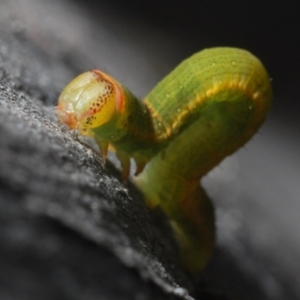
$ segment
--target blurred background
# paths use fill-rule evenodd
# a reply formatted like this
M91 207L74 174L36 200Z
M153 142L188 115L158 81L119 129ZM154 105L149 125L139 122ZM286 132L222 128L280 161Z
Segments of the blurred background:
M247 49L260 58L269 72L274 92L274 103L266 123L252 141L206 176L203 182L216 206L218 232L218 247L214 257L208 268L207 278L213 287L239 299L300 299L300 160L298 156L300 152L299 90L300 67L299 56L300 10L297 1L237 1L187 0L183 1L133 0L125 1L59 0L3 0L8 10L0 12L1 17L9 16L12 20L12 28L23 31L49 55L58 57L73 71L70 76L89 69L99 68L111 74L129 88L139 97L143 97L163 76L167 74L183 59L204 48L219 46L229 46ZM59 77L55 84L57 91L49 101L49 106L54 106L59 92L68 81ZM48 43L49 35L56 39L58 43Z

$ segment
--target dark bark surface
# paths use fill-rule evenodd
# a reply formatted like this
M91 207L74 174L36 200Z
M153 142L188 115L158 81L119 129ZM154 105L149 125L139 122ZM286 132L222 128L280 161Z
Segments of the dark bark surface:
M297 299L299 295L299 221L299 163L296 159L300 145L294 142L299 129L294 110L277 104L261 134L243 151L229 159L207 177L204 182L216 205L218 233L218 248L204 276L191 277L184 272L178 261L176 244L164 215L159 211L151 211L146 207L140 194L131 184L125 185L121 182L119 173L110 162L104 163L93 146L58 123L54 110L59 93L66 83L81 71L97 68L102 69L117 78L139 96L143 96L155 83L184 57L213 43L199 32L199 41L197 45L187 39L188 26L178 30L172 21L177 16L172 9L166 22L169 26L164 27L158 12L155 20L151 13L154 1L150 4L148 18L138 11L131 11L136 5L121 8L113 0L109 6L99 3L74 1L3 0L0 4L0 294L0 300L35 299L227 299L223 294L244 299ZM292 98L292 81L288 92L284 93L284 75L275 100ZM279 72L269 59L268 64L275 75ZM288 118L291 123L289 127L282 126ZM222 293L206 292L206 288ZM221 39L215 43L227 43Z

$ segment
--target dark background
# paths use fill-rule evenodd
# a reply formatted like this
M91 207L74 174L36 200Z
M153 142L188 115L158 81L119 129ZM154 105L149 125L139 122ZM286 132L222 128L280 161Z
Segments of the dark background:
M88 69L99 68L109 73L126 85L139 97L143 97L157 82L183 59L204 48L216 46L233 46L247 49L260 58L265 65L271 77L274 91L274 103L268 120L251 142L210 173L203 181L216 206L218 234L218 246L206 274L209 286L236 299L300 299L300 224L299 220L300 206L300 186L299 97L298 91L300 74L299 61L299 4L295 1L285 2L263 1L163 1L72 1L4 0L0 12L0 20L9 20L10 28L15 35L29 41L51 60L59 62L61 69L49 63L49 68L38 79L36 85L43 88L41 99L49 113L55 105L60 91L69 80L77 74ZM34 83L23 77L24 90L28 93L28 81L34 88ZM33 60L31 67L25 64L24 69L36 68ZM47 76L53 79L47 82Z
M285 2L281 1L263 1L259 3L255 1L211 1L207 0L197 1L193 0L181 1L173 1L169 0L163 1L156 0L152 1L128 1L121 3L115 0L109 1L84 1L87 9L94 8L91 13L96 20L98 15L105 6L109 9L105 18L110 18L118 23L122 29L121 34L126 31L128 38L134 39L137 44L141 38L141 47L164 47L160 45L149 45L155 38L151 35L147 46L147 35L143 34L143 29L153 31L153 34L164 35L168 37L165 42L157 38L158 42L167 45L170 39L173 43L172 51L169 51L166 58L164 53L159 54L171 62L183 59L188 55L207 47L222 46L228 46L244 48L256 54L264 63L268 70L273 81L275 98L273 112L279 111L290 114L293 120L297 119L297 110L299 101L295 99L297 83L299 82L299 61L298 56L300 47L299 38L299 15L300 9L296 1ZM279 97L290 98L284 101L275 101Z

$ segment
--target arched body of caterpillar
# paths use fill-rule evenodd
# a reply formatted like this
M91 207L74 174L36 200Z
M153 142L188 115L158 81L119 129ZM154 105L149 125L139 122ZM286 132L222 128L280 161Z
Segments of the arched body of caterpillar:
M105 73L96 70L84 73L76 78L65 88L60 97L57 112L60 120L71 128L77 128L84 134L94 137L105 157L109 144L114 149L122 164L124 178L128 177L131 157L137 162L137 175L135 182L144 195L150 207L160 206L169 218L181 248L181 259L188 270L195 271L203 269L211 255L215 241L215 224L212 203L199 183L202 177L222 160L245 144L259 128L265 119L271 104L272 93L268 74L260 61L250 53L244 50L233 48L211 48L197 53L185 60L159 83L141 102L127 89ZM148 162L146 169L142 171Z

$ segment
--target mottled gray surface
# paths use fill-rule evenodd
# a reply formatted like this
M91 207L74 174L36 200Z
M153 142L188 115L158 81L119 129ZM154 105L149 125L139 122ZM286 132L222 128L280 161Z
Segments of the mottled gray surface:
M273 110L266 124L249 144L205 177L204 184L216 205L218 234L218 247L206 274L208 286L241 299L298 299L300 295L299 240L300 185L299 140L299 109L296 92L300 75L293 55L296 51L288 26L278 25L276 34L269 27L280 19L281 7L269 14L250 5L222 7L206 3L197 13L195 1L163 7L158 6L158 1L145 1L146 9L134 0L122 8L115 0L109 4L90 1L2 0L0 5L0 299L162 299L185 298L202 286L183 272L177 261L176 246L162 215L158 212L149 213L138 192L130 185L125 186L119 182L118 172L109 164L105 166L96 152L63 127L59 126L53 111L58 94L67 82L79 72L93 68L103 69L121 81L139 96L143 96L155 83L184 57L207 46L230 45L248 48L262 58L274 79L275 100ZM194 294L195 299L206 299L204 295Z

